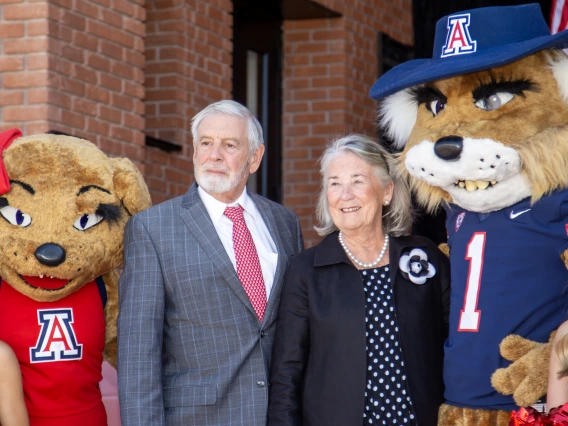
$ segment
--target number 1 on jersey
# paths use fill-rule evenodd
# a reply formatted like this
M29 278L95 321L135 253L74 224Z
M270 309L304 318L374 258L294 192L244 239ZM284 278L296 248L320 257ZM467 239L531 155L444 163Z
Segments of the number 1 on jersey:
M470 260L468 276L464 300L464 306L460 313L460 317L458 331L469 332L478 332L479 330L481 311L477 309L484 258L484 251L486 236L485 232L474 233L467 246L466 260Z

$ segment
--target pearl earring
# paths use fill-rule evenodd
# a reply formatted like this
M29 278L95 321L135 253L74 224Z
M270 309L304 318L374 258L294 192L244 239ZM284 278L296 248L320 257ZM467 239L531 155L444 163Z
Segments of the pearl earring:
M388 206L390 204L390 200L386 199L383 201L383 205Z

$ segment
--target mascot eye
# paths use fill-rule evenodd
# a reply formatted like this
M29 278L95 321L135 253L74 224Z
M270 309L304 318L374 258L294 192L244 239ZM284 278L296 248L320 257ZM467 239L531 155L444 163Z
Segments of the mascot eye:
M22 227L26 227L30 225L32 220L30 216L11 206L7 206L0 209L0 213L10 224Z
M79 230L83 231L88 229L96 225L101 222L104 218L103 216L95 214L85 214L79 218L74 222L73 227Z
M429 107L430 111L432 112L434 116L438 115L445 107L445 104L439 100L435 100L430 102Z
M481 99L475 102L475 104L477 107L487 111L493 111L506 104L514 98L515 94L507 92L498 92L486 98Z

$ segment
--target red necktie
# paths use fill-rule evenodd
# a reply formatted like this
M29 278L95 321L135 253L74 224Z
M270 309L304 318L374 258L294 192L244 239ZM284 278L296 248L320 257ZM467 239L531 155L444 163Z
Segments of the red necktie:
M262 321L266 307L267 300L266 291L259 259L257 251L250 232L246 224L243 213L243 209L240 205L233 207L227 207L223 213L233 222L233 242L237 268L237 274L245 290L260 321Z

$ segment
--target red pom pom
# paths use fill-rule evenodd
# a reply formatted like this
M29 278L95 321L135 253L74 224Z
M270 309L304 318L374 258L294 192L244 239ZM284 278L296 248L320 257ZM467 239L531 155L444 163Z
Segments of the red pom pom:
M513 411L511 415L509 426L523 426L527 425L536 426L568 426L568 402L562 406L552 409L548 415L540 413L532 407L522 407L517 411Z

